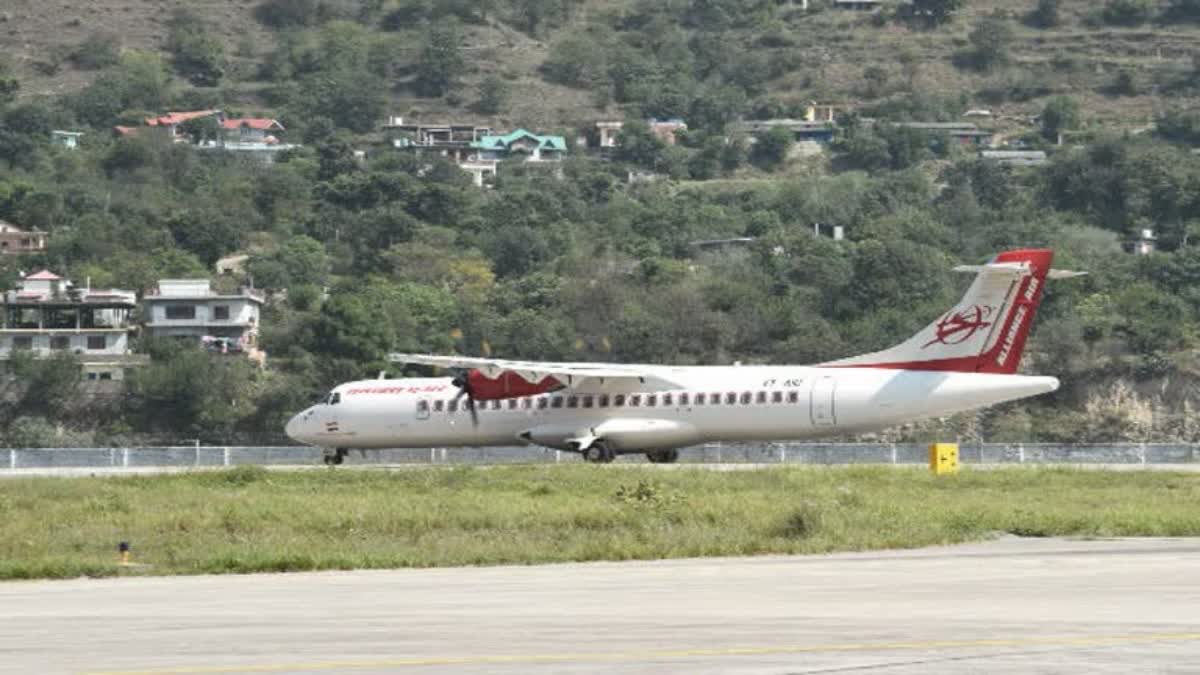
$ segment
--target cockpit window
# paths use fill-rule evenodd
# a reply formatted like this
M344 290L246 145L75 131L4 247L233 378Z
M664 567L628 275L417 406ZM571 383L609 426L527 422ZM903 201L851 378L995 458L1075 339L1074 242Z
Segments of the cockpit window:
M340 392L335 392L330 393L329 400L329 405L335 405L339 403L341 399Z

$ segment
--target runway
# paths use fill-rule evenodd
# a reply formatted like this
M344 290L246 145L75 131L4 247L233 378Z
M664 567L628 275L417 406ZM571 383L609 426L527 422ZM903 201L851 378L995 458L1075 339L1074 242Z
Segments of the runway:
M801 557L779 557L214 577L164 577L0 583L0 673L324 673L718 673L771 674L814 673L1190 673L1200 671L1200 539L1131 539L1086 541L1006 538L983 544L921 550Z

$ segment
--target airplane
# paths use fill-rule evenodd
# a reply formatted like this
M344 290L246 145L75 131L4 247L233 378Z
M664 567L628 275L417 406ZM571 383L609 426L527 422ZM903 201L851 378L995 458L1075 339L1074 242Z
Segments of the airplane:
M775 441L808 439L878 430L916 419L947 415L1052 392L1060 387L1057 378L1015 374L1047 280L1072 277L1084 273L1050 269L1054 253L1046 248L1002 252L985 264L953 268L976 276L959 303L909 339L883 351L807 366L760 365L686 366L604 363L561 363L415 354L390 354L390 361L446 369L449 377L359 380L341 384L286 424L286 434L299 442L324 448L326 464L341 464L350 449L491 446L527 443L580 454L589 462L606 463L623 454L644 454L651 463L676 462L680 448L713 441Z

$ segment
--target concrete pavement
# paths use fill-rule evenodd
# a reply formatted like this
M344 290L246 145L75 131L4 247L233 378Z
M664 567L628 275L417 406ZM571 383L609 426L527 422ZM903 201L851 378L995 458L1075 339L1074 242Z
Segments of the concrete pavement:
M1132 539L1089 541L1009 538L983 544L909 551L811 556L236 576L129 578L0 584L0 673L118 672L162 673L325 672L380 673L806 673L856 671L895 673L1200 673L1200 539Z

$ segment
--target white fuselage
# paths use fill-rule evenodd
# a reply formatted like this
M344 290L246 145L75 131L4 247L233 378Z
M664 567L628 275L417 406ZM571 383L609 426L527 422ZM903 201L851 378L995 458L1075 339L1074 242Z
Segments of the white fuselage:
M618 452L672 449L712 441L762 441L804 439L881 429L911 420L954 413L1054 391L1059 380L1049 377L873 368L772 366L692 367L641 366L650 374L659 374L680 386L670 390L599 384L530 397L477 402L478 426L474 425L465 402L449 378L363 380L339 385L326 400L298 414L287 426L288 435L302 442L332 448L387 448L509 445L519 441L563 449L577 449L598 438Z

